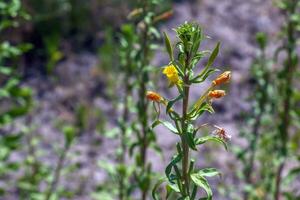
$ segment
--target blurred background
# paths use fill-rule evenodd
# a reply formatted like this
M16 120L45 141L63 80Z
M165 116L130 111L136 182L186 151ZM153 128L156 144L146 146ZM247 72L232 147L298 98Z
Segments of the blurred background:
M104 187L110 184L112 167L102 163L115 164L114 154L120 145L118 138L119 117L124 94L120 54L120 35L124 29L124 24L138 26L138 22L132 22L128 17L136 7L137 3L132 0L0 0L0 60L1 68L0 85L0 133L1 137L0 146L0 199L8 200L21 199L44 199L43 193L54 178L58 162L63 159L61 174L52 199L77 199L84 200L93 199L106 200L119 198L113 196L114 189ZM274 186L266 187L263 182L268 179L273 184L276 179L276 172L269 174L261 170L276 171L280 157L268 150L271 142L283 140L271 134L276 132L280 119L280 109L273 111L277 99L283 97L276 89L276 79L280 84L286 76L279 73L283 69L287 53L279 54L277 60L272 59L285 40L286 11L273 0L229 0L225 1L211 0L170 0L157 3L161 12L172 11L171 15L157 24L157 36L154 53L150 63L153 70L153 82L148 85L148 89L158 91L166 97L174 98L175 90L167 88L160 68L170 63L164 46L163 31L168 33L172 41L177 41L173 29L186 21L193 21L199 23L208 37L203 43L201 49L212 49L219 40L221 44L220 52L214 66L224 71L228 70L232 71L232 81L226 86L227 94L221 101L214 101L215 115L205 114L198 123L216 124L225 129L232 137L228 144L229 148L227 152L213 143L192 154L199 160L198 165L202 167L214 166L222 172L222 177L211 180L215 200L243 199L244 192L250 191L253 196L247 199L276 199L266 193L274 190ZM295 83L299 75L299 65L296 61L293 81L287 86L296 92L290 107L286 112L291 112L289 131L291 143L287 144L289 153L284 154L284 162L283 177L290 177L283 183L281 199L300 199L299 154L300 137L299 126L299 82ZM164 170L176 150L177 137L160 125L155 130L158 145L162 153L149 150L148 157L158 178L164 175ZM248 137L258 131L258 135L270 135L257 144L258 147L266 147L265 151L257 150L257 156L251 169L253 173L251 181L245 179L245 165L251 158L244 151L254 139ZM261 89L257 87L265 82L269 82L263 107L267 109L259 110ZM198 88L193 88L191 101L196 100L209 83ZM76 138L70 147L65 148L68 133L76 130ZM260 131L252 130L258 118ZM295 43L296 56L299 55L299 43ZM133 199L140 199L137 192L133 190ZM264 160L269 163L276 163L261 167ZM265 73L275 78L266 80ZM260 37L256 34L261 32L265 33ZM294 20L299 22L300 16ZM60 154L67 150L68 154Z

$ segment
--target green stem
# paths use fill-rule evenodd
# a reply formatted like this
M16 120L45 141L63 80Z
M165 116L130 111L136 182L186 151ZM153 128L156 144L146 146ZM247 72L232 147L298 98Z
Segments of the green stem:
M121 154L119 158L119 163L122 165L126 164L125 163L125 157L127 152L126 141L126 123L128 122L129 116L129 112L128 97L131 89L130 88L129 80L127 74L124 81L125 83L125 90L124 107L123 114L122 119L123 117L123 122L124 124L120 127L122 127L121 132L120 142L121 146ZM123 200L125 195L124 192L124 177L120 176L119 183L119 200Z
M140 147L141 161L141 166L143 173L146 173L147 152L148 144L148 103L146 99L146 87L148 83L149 76L147 70L144 70L145 68L148 64L149 63L148 58L148 53L149 49L148 45L148 41L149 23L148 25L145 21L141 22L146 24L145 25L143 32L142 30L141 43L141 50L142 48L141 57L141 72L142 76L140 78L139 83L140 81L139 88L140 103L139 108L139 118L142 129L141 148ZM146 200L149 186L145 188L140 188L142 189L141 194L141 200ZM144 18L146 17L148 10L148 4L147 0L145 0L141 3L143 3L143 14Z
M187 134L187 122L186 124L187 119L187 115L189 103L189 92L190 88L189 81L189 74L188 70L189 62L189 53L186 54L186 59L184 73L185 74L183 82L183 89L184 97L183 95L182 114L182 119L181 123L182 129L182 134L181 138L183 154L182 165L182 177L185 189L185 194L183 195L190 195L189 188L189 148L188 144L186 140L185 134Z
M289 19L288 23L287 32L287 54L288 56L284 71L285 71L286 77L285 75L284 92L283 109L281 113L281 118L282 120L279 127L281 138L282 143L281 144L281 153L283 157L287 157L287 145L289 138L290 117L291 104L293 75L296 68L296 66L293 62L293 55L296 48L295 29L295 24L290 18L291 15L295 14L297 1L293 0L293 1L289 7L287 18ZM276 182L275 189L275 200L279 200L280 198L281 188L282 172L285 165L285 158L280 165L277 172Z
M263 85L262 86L258 86L258 90L262 95L259 100L258 98L259 108L259 113L255 115L254 116L255 122L252 128L253 138L250 143L249 149L250 153L249 163L245 168L245 173L246 181L247 185L252 183L252 177L251 175L253 170L258 139L259 139L259 135L261 124L261 120L265 111L265 109L267 102L268 95L267 90L270 81L269 76L267 71L265 71L263 77L265 81ZM265 61L266 60L264 51L262 51L262 54L260 58L260 65L264 68L266 68L266 64ZM248 200L249 192L245 192L244 195L244 200Z
M50 199L52 195L55 191L60 179L61 173L61 171L63 167L64 160L69 148L69 145L66 145L64 149L59 158L54 174L54 178L50 185L50 187L46 195L45 200L49 200Z

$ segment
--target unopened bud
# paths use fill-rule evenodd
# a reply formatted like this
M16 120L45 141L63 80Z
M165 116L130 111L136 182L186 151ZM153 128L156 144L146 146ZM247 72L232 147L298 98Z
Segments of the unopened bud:
M213 90L209 92L208 95L209 98L217 98L215 99L220 98L226 95L226 92L223 90Z
M158 102L158 103L162 101L164 99L157 93L152 91L148 91L146 94L147 99L151 101Z
M214 86L215 86L225 83L229 81L231 77L231 71L226 71L220 75L212 82Z

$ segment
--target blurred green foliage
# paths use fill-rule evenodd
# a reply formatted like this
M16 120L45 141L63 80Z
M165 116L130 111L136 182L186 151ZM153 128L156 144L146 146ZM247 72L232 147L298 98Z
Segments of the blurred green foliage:
M279 34L281 45L276 51L274 56L270 58L267 55L267 36L261 32L257 34L257 42L260 49L259 55L254 61L251 71L255 84L253 91L254 96L251 98L252 108L252 112L247 117L248 124L244 127L240 135L248 140L249 144L246 149L242 148L238 151L238 157L242 162L244 169L241 177L245 180L244 195L244 200L267 199L273 199L278 200L284 197L290 200L299 198L295 188L291 187L292 183L299 174L300 170L299 133L299 125L300 114L297 108L299 105L299 89L297 89L299 74L299 56L297 52L298 40L300 33L299 24L300 26L300 1L296 0L280 0L276 2L285 17L285 21ZM290 168L287 163L294 163L296 167ZM288 171L287 176L283 176L284 170ZM279 66L279 69L274 70L274 66Z
M21 86L20 79L20 74L18 74L18 59L22 53L30 48L30 45L20 44L22 45L15 45L10 41L4 37L1 37L0 42L0 120L0 175L1 179L9 182L0 188L0 196L4 195L8 190L6 187L13 183L13 182L6 178L16 172L22 167L22 163L10 159L14 151L18 151L21 145L23 135L22 131L15 130L15 122L17 118L28 114L33 105L32 98L32 92L30 88ZM16 28L19 24L19 20L23 20L24 18L28 18L28 16L21 8L21 2L18 0L13 0L15 1L0 2L0 34L4 35L6 31L12 28Z

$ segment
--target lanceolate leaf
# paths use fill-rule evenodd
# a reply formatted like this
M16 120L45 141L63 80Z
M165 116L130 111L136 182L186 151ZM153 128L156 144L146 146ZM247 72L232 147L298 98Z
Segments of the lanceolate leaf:
M178 193L180 192L179 188L178 188L177 184L168 183L167 187L168 186L169 187L174 191Z
M207 200L211 200L212 198L212 191L208 182L204 177L197 173L193 173L195 174L191 174L191 178L194 183L200 187L204 189L207 194Z
M195 120L206 111L210 113L214 113L214 111L211 105L206 102L203 102L202 104L198 106L197 103L194 105L193 111L191 111L190 115L189 113L189 117L191 120Z
M197 151L195 140L194 137L195 139L195 133L194 135L195 131L194 127L191 123L189 124L188 124L187 128L187 132L183 135L185 138L190 148L196 151Z
M177 164L182 158L182 154L177 154L177 155L173 157L173 158L166 168L165 171L165 173L168 179L171 183L175 183L174 182L170 176L173 166Z
M219 42L218 42L211 55L208 60L206 67L207 68L211 67L217 56L219 52L220 44Z
M165 44L167 50L171 61L175 60L174 59L173 53L173 49L169 38L166 32L164 32Z
M205 67L199 75L199 77L201 77L206 74L209 69L212 65L216 58L219 52L220 44L221 43L217 43L217 44L210 56L207 63Z
M192 58L190 66L192 66L189 68L194 68L199 61L208 54L211 52L209 51L200 51L202 52L197 52L193 58Z
M161 124L165 126L167 128L172 132L176 134L179 134L177 130L170 122L157 120L154 122L153 123L151 127L152 129L156 127L157 125Z
M194 83L199 83L203 82L212 74L218 71L221 71L217 69L210 69L206 71L207 72L201 75L200 77L200 75L196 76L194 79L193 78L191 82Z
M183 98L182 94L181 94L174 99L169 101L166 107L166 112L168 113L170 109L171 109L174 104L175 103L181 99Z
M213 168L204 168L206 169L202 169L197 172L198 174L204 177L212 177L217 175L221 175L221 174L217 169Z
M183 136L186 137L187 142L190 148L196 151L197 151L196 144L194 140L193 134L194 133L189 131Z
M221 144L223 144L223 145L227 151L227 145L221 138L214 136L206 136L204 137L203 137L196 139L196 145L198 145L206 143L208 141L213 141L217 142Z
M153 190L152 191L152 196L154 200L160 200L160 198L158 197L156 192L160 185L168 180L166 179L168 178L164 177L159 180L157 182L154 186Z
M133 154L134 149L140 145L140 142L135 142L131 144L129 148L129 155L132 156Z

